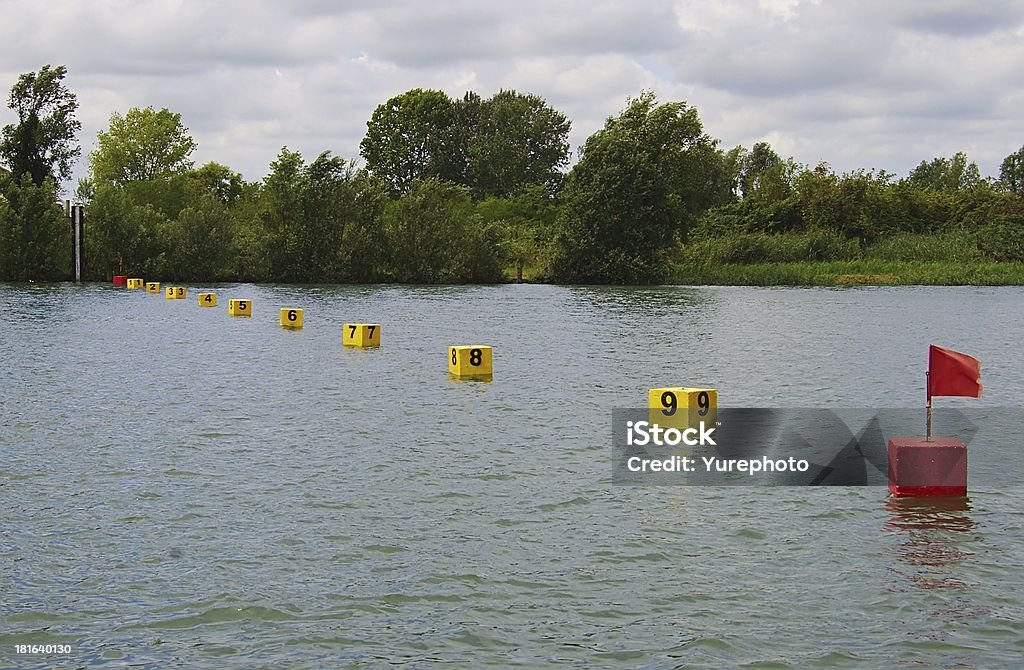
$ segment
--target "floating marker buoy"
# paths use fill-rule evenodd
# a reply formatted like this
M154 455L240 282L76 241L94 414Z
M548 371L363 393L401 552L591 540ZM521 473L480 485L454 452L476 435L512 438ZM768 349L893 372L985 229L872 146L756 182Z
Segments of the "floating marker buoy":
M230 316L252 316L252 305L250 300L244 299L229 299L228 311Z
M112 282L114 286L125 286L126 284L127 277L123 275L114 275Z
M217 303L216 293L212 292L202 292L198 294L198 303L200 307L216 307Z
M186 299L186 287L166 287L165 291L165 295L166 299Z
M466 346L452 346L448 348L448 365L450 374L456 377L467 378L488 378L492 376L492 347L484 345L468 345Z
M139 289L143 288L144 280L141 278L128 278L126 281L126 287L129 289Z
M300 329L303 327L303 322L304 318L302 309L294 308L280 308L280 325L287 328Z
M145 285L145 291L150 294L159 294L161 291L160 286L160 282L147 282Z
M897 497L965 497L967 493L967 456L966 445L958 439L951 437L933 437L929 440L921 436L893 437L888 440L888 487L891 495Z
M380 324L372 324L354 323L352 324L344 324L342 331L343 346L350 346L366 348L376 347L380 347L381 329Z
M697 427L702 420L706 424L715 422L717 414L717 390L708 388L674 387L649 389L648 397L649 419L652 423L676 428Z

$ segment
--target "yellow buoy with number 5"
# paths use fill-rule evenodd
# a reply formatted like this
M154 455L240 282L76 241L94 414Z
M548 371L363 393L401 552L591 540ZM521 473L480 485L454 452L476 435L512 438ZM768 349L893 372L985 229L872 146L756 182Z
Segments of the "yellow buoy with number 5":
M160 286L160 282L147 282L145 285L145 289L146 293L153 294L159 294L161 291Z
M488 378L492 376L493 369L492 364L492 347L484 345L468 345L460 346L456 345L448 348L448 365L450 375L461 378Z
M648 398L649 418L652 423L677 428L696 427L702 421L706 424L715 422L717 417L717 390L708 388L678 387L649 389Z
M126 281L126 287L129 289L139 289L143 288L144 282L143 278L128 278Z
M246 299L229 299L228 311L230 316L252 316L252 305L250 300Z
M217 301L216 293L212 292L203 292L198 294L198 303L200 307L216 307Z
M287 328L300 329L303 327L303 310L296 308L280 308L280 325Z
M367 348L380 347L381 338L381 328L380 324L351 323L353 324L344 324L342 331L343 346L349 346Z
M165 293L166 299L185 299L187 291L185 287L172 287L168 286L170 287L166 287Z

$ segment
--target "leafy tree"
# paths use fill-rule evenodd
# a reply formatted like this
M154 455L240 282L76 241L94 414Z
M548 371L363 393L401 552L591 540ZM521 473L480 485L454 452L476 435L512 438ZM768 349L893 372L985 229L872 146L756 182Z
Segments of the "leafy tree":
M0 279L17 281L38 280L51 281L67 279L70 266L70 246L69 231L63 210L54 200L55 185L50 177L45 178L42 184L36 185L30 172L24 172L19 179L9 179L0 201Z
M752 147L751 151L745 154L742 159L739 183L741 194L745 197L751 195L762 186L762 176L767 172L781 165L783 161L767 142L758 142Z
M417 88L392 98L376 108L367 126L367 132L361 143L361 154L366 161L368 169L396 193L406 193L416 180L436 178L452 181L461 181L465 170L462 126L467 119L461 118L454 102L444 92Z
M500 238L499 249L503 252L504 260L514 266L517 280L522 282L525 267L529 265L547 265L548 253L557 214L557 206L552 196L545 186L536 184L527 187L514 196L507 198L488 198L477 204L476 215L481 224L496 227Z
M977 164L972 162L968 162L966 154L958 151L952 158L937 157L930 161L923 161L911 171L908 180L911 185L943 191L956 191L978 186L982 181Z
M166 181L191 169L193 164L189 157L197 146L187 129L181 122L181 115L170 111L165 108L157 111L150 107L144 109L132 108L123 116L115 112L111 117L109 129L98 133L96 149L91 154L91 179L98 184L109 183L124 186L134 182L155 181Z
M519 93L513 90L503 90L479 104L476 128L467 138L467 181L477 197L513 195L529 185L542 185L552 192L556 191L563 177L560 169L568 163L569 147L567 138L571 123L564 115L552 108L538 95Z
M36 185L41 185L48 176L62 181L70 178L73 162L81 153L76 136L82 125L74 116L78 106L77 97L62 84L67 71L63 65L53 68L45 64L39 71L22 74L10 91L9 106L18 115L18 123L4 126L0 135L0 155L15 177L28 173Z
M1018 196L1024 197L1024 146L1018 151L1007 156L1003 161L1000 168L1000 183L1007 189Z
M564 206L559 221L560 232L555 246L554 271L557 279L574 282L645 283L662 280L668 269L667 254L674 241L685 239L688 226L709 206L726 202L731 195L721 153L715 149L716 141L705 134L696 110L679 101L657 105L654 94L647 91L629 104L620 116L608 119L603 129L593 134L582 147L580 160L569 175L563 193Z

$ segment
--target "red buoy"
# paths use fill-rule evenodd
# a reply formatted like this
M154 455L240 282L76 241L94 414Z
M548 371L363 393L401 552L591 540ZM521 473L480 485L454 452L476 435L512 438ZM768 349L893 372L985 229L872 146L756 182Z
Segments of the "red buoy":
M967 493L967 458L966 445L954 437L933 437L929 439L920 436L892 437L888 442L888 474L890 495L897 497L965 497Z
M127 275L113 275L113 286L126 286Z

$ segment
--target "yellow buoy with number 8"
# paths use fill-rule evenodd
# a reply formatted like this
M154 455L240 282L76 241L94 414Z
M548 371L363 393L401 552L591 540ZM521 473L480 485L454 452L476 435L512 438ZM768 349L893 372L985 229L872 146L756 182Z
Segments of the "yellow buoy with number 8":
M448 350L448 365L450 375L461 378L491 378L493 371L493 364L492 347L484 345L465 345L463 346L451 346Z
M301 329L303 326L304 315L302 309L294 308L280 308L280 326L293 329Z
M715 422L717 417L718 390L707 388L679 387L651 388L648 395L649 421L663 426L680 428L697 427L702 421L706 424Z

